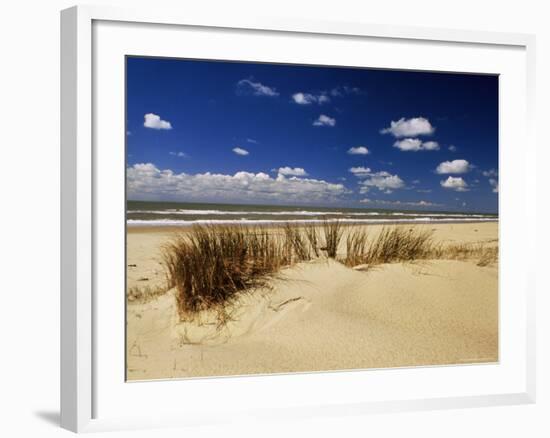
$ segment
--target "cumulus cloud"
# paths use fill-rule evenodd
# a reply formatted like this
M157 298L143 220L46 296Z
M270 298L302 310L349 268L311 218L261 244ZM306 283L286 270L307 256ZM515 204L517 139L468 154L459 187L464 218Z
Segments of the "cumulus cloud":
M449 145L448 147L449 151L454 152L458 151L457 150L457 147L454 145Z
M499 192L498 171L499 170L494 169L490 169L488 170L482 171L482 175L488 178L489 183L492 188L493 193L497 193Z
M439 164L436 169L436 173L441 174L460 174L468 172L471 168L470 164L467 160L461 159L450 161L446 161Z
M235 153L235 154L243 156L249 155L249 153L248 151L244 149L239 147L236 147L231 150Z
M323 114L322 114L313 122L313 126L328 126L333 127L337 124L335 119Z
M440 150L439 143L435 141L429 141L427 142L423 142L422 145L423 150Z
M427 201L422 200L418 201L402 201L398 200L394 201L384 200L374 200L367 198L360 200L361 203L376 204L381 205L402 206L423 207L429 207L442 206L443 204L434 203Z
M361 89L357 87L353 87L344 85L345 86L340 86L336 87L331 90L330 89L330 94L335 97L339 97L350 94L361 94Z
M463 192L468 191L468 186L466 182L464 181L462 177L455 177L449 176L447 179L440 182L442 187L447 189L454 190L459 192Z
M421 135L432 135L436 128L432 126L429 120L423 117L417 117L408 119L402 118L397 121L391 121L390 127L382 129L380 133L384 134L388 133L397 138L404 137L413 137Z
M397 175L393 175L385 171L370 173L359 183L360 187L360 193L363 194L367 193L373 187L377 189L386 193L390 193L394 190L404 188L405 184L403 180Z
M353 155L365 155L369 154L369 151L367 147L363 146L358 146L356 147L352 147L349 149L348 149L347 153Z
M349 170L350 172L356 176L360 177L363 176L367 176L372 173L370 168L360 166L358 167L351 167Z
M394 190L404 188L406 183L397 175L393 175L386 171L373 172L370 168L362 167L353 167L348 170L354 175L361 180L359 183L361 194L367 193L369 189L373 187L386 193L390 193Z
M330 98L324 93L314 94L308 93L298 92L294 94L293 93L292 98L295 103L301 105L320 104L326 103L330 101Z
M486 177L493 177L493 178L498 176L498 171L495 169L488 169L490 170L482 171L482 175Z
M393 146L403 151L420 151L427 150L425 151L434 150L439 150L439 145L436 141L432 141L424 142L417 138L407 138L396 141Z
M286 167L281 167L277 170L278 174L285 176L306 176L308 175L306 171L302 168L297 167L293 168L292 168L288 166L284 166Z
M280 173L275 179L263 172L255 173L241 171L232 175L211 173L194 174L176 173L171 170L161 170L151 163L140 163L127 168L127 178L128 196L132 199L166 199L186 201L224 201L241 202L245 201L254 202L277 202L281 203L292 202L308 203L341 201L343 196L350 193L343 184L338 184L316 179L292 177L286 177Z
M168 130L172 129L171 123L167 121L161 119L159 115L152 113L148 113L144 115L144 127L152 129L161 130Z
M297 104L301 105L322 104L327 103L331 101L331 97L342 97L346 95L353 94L360 94L361 90L357 87L343 86L338 86L328 91L325 90L313 93L303 92L298 92L294 93L291 97L293 101Z
M240 80L237 84L237 88L239 92L247 94L251 94L257 96L277 97L279 94L276 89L263 84L259 82L256 82L251 79L244 79Z
M183 152L179 151L178 152L174 151L169 152L170 155L182 158L187 157L187 154Z

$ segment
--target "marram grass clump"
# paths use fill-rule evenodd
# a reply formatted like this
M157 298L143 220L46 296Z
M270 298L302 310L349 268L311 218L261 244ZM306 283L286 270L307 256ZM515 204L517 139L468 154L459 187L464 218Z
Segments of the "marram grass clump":
M277 236L261 228L195 226L189 233L180 235L164 247L164 261L168 271L168 279L171 286L176 288L178 307L181 314L197 312L223 304L235 297L238 292L265 285L265 278L290 262L290 253L284 241Z
M411 262L417 260L439 259L452 260L468 260L477 259L477 266L486 266L496 262L498 258L498 246L487 246L480 243L450 244L444 245L433 240L433 232L420 228L410 228L393 226L384 228L370 241L364 227L353 228L348 231L346 241L346 255L342 262L347 266L353 267L361 265L372 266L386 263L403 262Z
M498 260L498 247L475 244L444 245L433 241L433 232L419 227L402 227L398 226L384 227L371 238L365 226L343 226L339 221L325 221L318 228L313 225L299 226L288 223L278 228L225 226L195 226L188 232L179 235L163 248L163 255L169 286L176 289L177 304L181 317L205 310L223 307L240 293L267 286L269 278L284 267L319 258L331 258L350 267L364 266L368 268L379 264L433 259L476 260L479 266L486 266ZM345 253L340 248L342 240Z

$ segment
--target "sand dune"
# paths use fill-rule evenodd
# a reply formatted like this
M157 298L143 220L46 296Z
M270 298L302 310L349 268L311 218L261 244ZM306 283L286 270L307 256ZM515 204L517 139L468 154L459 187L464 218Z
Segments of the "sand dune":
M302 263L282 271L270 281L270 288L244 295L228 309L230 321L220 328L215 313L203 313L191 321L179 321L173 290L147 303L128 302L127 310L127 352L129 380L274 373L485 362L498 361L498 269L496 265L480 267L473 261L455 261L439 260L381 265L365 272L348 268L332 260L323 259ZM137 282L140 275L149 282L162 281L162 271L158 263L158 246L170 234L165 231L129 233L128 264L137 266L129 269L130 281ZM455 242L495 241L498 231L498 224L481 224L437 225L437 239Z

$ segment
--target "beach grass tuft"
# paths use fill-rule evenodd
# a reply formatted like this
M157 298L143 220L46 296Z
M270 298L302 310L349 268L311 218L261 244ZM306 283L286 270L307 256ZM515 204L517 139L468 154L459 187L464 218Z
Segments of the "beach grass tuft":
M332 221L325 220L322 225L323 233L324 231L325 244L323 248L327 253L327 256L336 260L339 244L342 237L343 229L342 224L338 220Z
M347 251L346 258L342 261L348 266L356 266L361 264L372 265L404 261L409 261L428 258L434 248L432 236L432 232L424 230L406 229L402 227L384 227L372 241L368 240L366 232L362 229L358 229L350 230L347 236Z
M170 288L165 285L163 286L152 286L149 285L145 286L135 286L127 288L127 297L128 301L133 302L146 302L154 299L160 296L165 294Z
M498 261L498 246L488 246L481 243L462 243L464 244L439 245L432 250L433 258L453 260L468 260L477 259L477 265L482 267L490 265Z
M284 241L263 228L196 226L188 233L178 236L164 247L163 252L164 262L167 268L169 282L177 291L177 301L180 314L192 313L211 308L226 303L233 298L238 292L265 285L266 277L291 262L287 246Z
M410 228L393 226L383 228L371 242L364 228L351 229L347 234L346 243L346 255L342 262L346 265L352 267L360 265L366 265L371 266L388 263L433 259L460 260L467 260L478 259L477 266L486 266L496 262L498 258L498 246L488 246L482 243L460 244L444 244L434 242L432 231L419 228Z
M320 251L317 226L314 224L307 224L304 229L307 238L311 248L311 250L316 257L320 257Z
M285 239L285 245L288 246L287 251L287 256L289 263L296 262L311 260L311 246L307 236L305 236L301 229L287 222L284 227Z
M357 228L353 227L348 230L346 238L346 255L342 262L347 266L353 267L364 263L367 258L368 250L368 234L365 227L361 227Z
M195 226L188 232L178 235L163 248L164 263L167 269L168 287L175 288L180 317L205 310L222 307L242 292L268 286L268 279L283 267L317 258L326 257L334 259L349 267L364 265L368 267L386 263L403 262L432 259L477 260L478 266L486 266L498 261L498 246L486 246L482 244L444 244L434 242L432 231L415 227L411 228L399 226L384 227L370 239L368 227L344 226L338 221L325 221L320 227L310 226L303 227L287 223L281 228L222 226ZM339 245L344 235L346 254L338 254ZM137 292L135 296L156 295L158 292Z

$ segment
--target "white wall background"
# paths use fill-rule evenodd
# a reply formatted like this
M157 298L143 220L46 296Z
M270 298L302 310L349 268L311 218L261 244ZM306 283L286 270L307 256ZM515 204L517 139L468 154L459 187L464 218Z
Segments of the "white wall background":
M59 304L59 10L74 5L72 0L28 0L3 4L0 16L0 238L0 435L8 437L44 437L70 435L58 428ZM509 2L486 0L439 1L435 0L395 0L379 2L355 1L242 0L189 2L164 0L146 1L95 1L99 4L192 8L226 16L245 14L380 23L535 33L538 39L537 68L537 125L539 137L538 175L539 199L550 199L546 167L550 157L546 138L550 73L550 16L543 1L529 0ZM134 432L137 436L285 436L368 436L377 437L409 435L426 437L501 436L550 437L550 384L547 371L550 367L549 331L550 291L548 280L539 279L538 312L538 399L537 405L369 416L359 418L319 419L274 425L258 430L255 424L239 424L223 428L215 427L178 431L173 430ZM546 273L549 259L542 248L550 244L547 226L548 208L540 203L538 273ZM130 433L116 433L108 436L130 436Z

